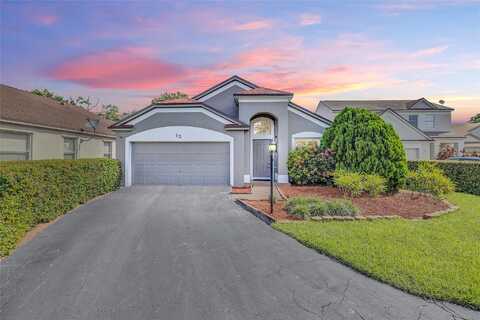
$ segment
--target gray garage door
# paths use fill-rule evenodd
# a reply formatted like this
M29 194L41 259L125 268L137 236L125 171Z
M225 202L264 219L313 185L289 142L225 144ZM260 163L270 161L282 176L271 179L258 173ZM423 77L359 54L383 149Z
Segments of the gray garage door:
M133 143L132 159L133 167L133 184L159 184L182 185L228 185L230 181L229 156L229 143L223 143L206 142L192 143L173 143L164 142L160 143Z

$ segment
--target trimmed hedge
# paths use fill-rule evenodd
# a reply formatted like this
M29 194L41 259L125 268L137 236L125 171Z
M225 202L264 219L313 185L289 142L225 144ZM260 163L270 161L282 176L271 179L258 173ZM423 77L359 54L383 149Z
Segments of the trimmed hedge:
M442 169L445 175L455 183L455 188L457 192L462 192L476 195L480 195L480 162L472 161L456 161L440 160L438 161L433 160L429 161L409 161L408 166L410 170L416 170L419 164L423 162L434 163L441 169Z
M335 163L333 153L329 150L322 150L318 147L304 146L303 147L299 147L289 152L287 164L289 177L291 183L297 185L320 184L331 184L333 179L333 172L335 169Z
M120 163L116 160L108 159L82 159L80 160L48 160L26 161L12 161L0 162L0 256L6 256L15 248L16 244L30 228L40 223L48 222L95 197L119 188L121 173Z

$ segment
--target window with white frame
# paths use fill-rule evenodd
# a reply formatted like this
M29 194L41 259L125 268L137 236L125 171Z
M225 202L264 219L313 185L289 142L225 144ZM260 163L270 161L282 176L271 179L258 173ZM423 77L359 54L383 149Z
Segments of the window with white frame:
M294 141L294 148L302 147L306 146L313 147L318 147L320 144L320 138L295 138Z
M0 161L5 160L27 160L31 159L30 134L26 133L5 131L0 131Z
M272 119L265 117L259 117L252 120L252 121L251 127L252 125L253 138L258 139L268 139L273 138L274 134L274 124Z
M423 129L427 130L436 128L435 127L435 116L433 115L424 115L423 120Z
M77 139L76 138L64 137L64 159L76 159L77 157L76 150L76 144Z
M292 148L304 147L305 146L318 147L320 144L322 134L317 132L301 132L292 135Z
M110 141L104 141L104 157L107 158L112 158L112 142Z

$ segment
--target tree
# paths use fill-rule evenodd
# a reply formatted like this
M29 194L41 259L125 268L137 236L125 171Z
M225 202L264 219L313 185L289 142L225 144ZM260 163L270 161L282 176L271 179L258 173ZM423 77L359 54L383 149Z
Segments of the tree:
M102 107L102 111L98 114L100 115L104 117L104 118L112 121L116 121L120 120L121 116L119 110L119 108L115 105L109 104L107 105L103 105Z
M45 89L35 89L30 92L36 95L46 97L55 100L63 105L64 104L69 104L67 103L74 104L74 100L73 102L72 98L67 99L62 96L58 95L55 93L44 88Z
M476 114L476 115L471 117L471 122L474 123L480 123L480 113Z
M331 127L327 128L323 135L321 143L321 148L326 149L331 149L335 155L336 168L356 172L379 175L387 179L389 191L396 190L403 185L407 171L407 166L406 155L401 141L399 137L392 126L388 124L378 115L363 109L349 108L345 108L341 113L337 115Z
M151 104L155 104L162 101L166 100L179 99L184 98L188 98L188 95L184 93L178 91L176 92L165 92L158 97L152 99Z

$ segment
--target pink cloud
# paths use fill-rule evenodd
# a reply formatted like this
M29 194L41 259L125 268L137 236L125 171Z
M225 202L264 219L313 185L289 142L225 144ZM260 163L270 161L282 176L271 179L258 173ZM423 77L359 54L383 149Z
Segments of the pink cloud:
M233 27L233 30L238 31L250 31L264 29L268 29L272 28L273 24L272 21L268 20L255 20L257 21L253 21L239 24Z
M152 57L148 48L123 48L125 49L113 50L89 54L71 59L58 65L47 73L54 79L69 81L77 83L94 88L135 89L150 89L170 85L182 79L188 72L186 68Z
M49 26L57 22L58 20L58 16L49 14L40 14L34 16L33 19L36 23L45 26Z
M300 20L299 22L301 26L307 26L319 24L321 23L321 16L317 14L306 13L301 15L300 16Z
M443 52L447 50L448 48L447 44L442 46L438 46L424 49L417 51L412 54L413 57L426 57L438 54Z

